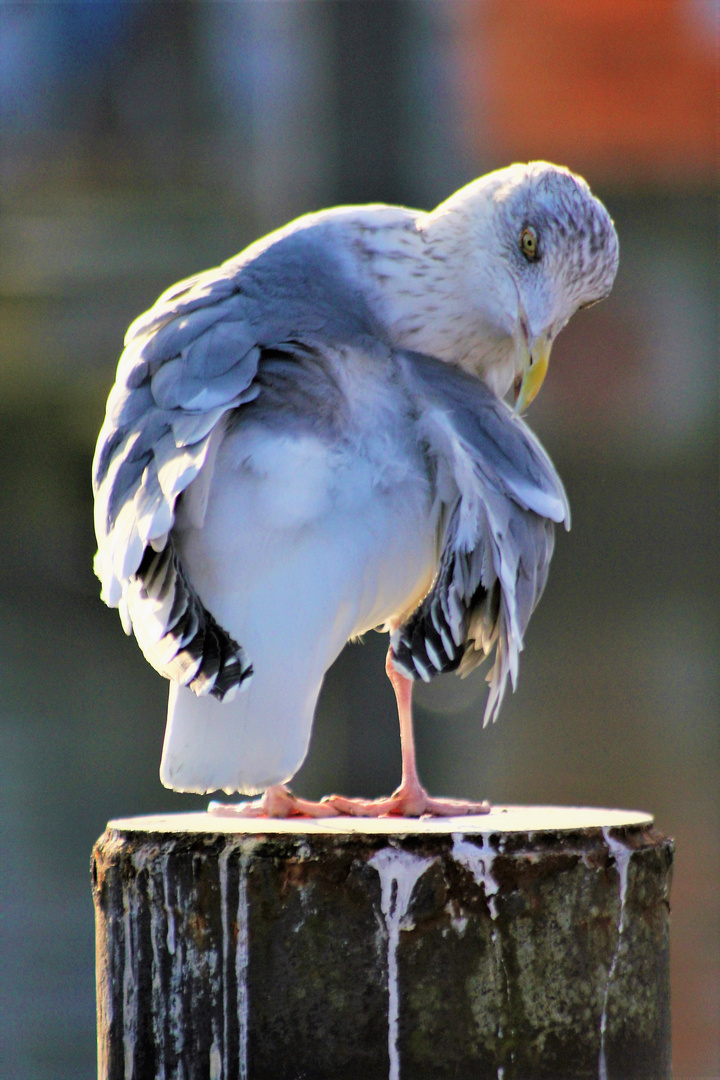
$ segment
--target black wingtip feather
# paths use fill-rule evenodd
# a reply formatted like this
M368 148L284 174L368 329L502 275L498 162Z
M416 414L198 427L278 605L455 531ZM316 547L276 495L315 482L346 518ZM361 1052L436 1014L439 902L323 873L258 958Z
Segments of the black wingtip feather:
M414 679L419 677L426 681L438 675L456 671L462 662L466 647L454 643L451 627L439 599L442 593L436 584L404 625L393 634L391 644L393 658L401 669ZM454 571L454 560L450 560L439 576L446 581L451 578ZM480 587L476 594L476 599L480 599L478 594L485 591Z
M158 643L156 656L151 646L145 649L147 657L160 673L187 686L199 695L208 694L222 701L233 689L239 687L253 675L253 668L241 647L204 606L187 578L171 541L161 553L147 547L135 576L139 584L140 610L134 614L134 621L142 615L142 601L162 602L172 589L172 601L165 625L165 633ZM140 629L136 624L136 632L140 637Z

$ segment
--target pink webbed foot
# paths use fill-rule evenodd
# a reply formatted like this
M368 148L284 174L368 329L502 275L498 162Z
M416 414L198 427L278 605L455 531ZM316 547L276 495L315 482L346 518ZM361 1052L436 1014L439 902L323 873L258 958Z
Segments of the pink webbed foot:
M208 812L217 816L249 818L283 818L298 817L319 818L336 816L341 812L325 802L315 802L294 796L285 785L273 785L267 789L259 799L229 804L212 801L208 807Z
M488 801L478 802L430 797L421 785L401 785L391 796L374 800L350 799L335 795L327 797L322 801L341 814L359 817L383 817L392 816L411 817L434 816L438 817L461 816L472 814L487 814L491 809Z

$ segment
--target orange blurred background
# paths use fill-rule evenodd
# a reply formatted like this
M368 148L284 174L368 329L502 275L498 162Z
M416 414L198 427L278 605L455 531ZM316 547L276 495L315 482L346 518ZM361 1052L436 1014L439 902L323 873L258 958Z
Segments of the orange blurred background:
M489 126L497 156L572 162L595 185L670 186L685 189L690 185L712 186L717 180L716 47L714 4L663 0L488 0L467 7L468 29L463 36L462 77L468 104L467 138L472 141ZM486 62L481 69L476 60L480 54Z

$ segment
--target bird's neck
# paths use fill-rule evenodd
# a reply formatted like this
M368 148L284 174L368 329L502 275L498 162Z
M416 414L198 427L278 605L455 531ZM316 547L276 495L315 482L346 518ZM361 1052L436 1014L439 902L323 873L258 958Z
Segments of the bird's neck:
M487 382L496 393L503 396L512 384L515 372L515 343L507 328L490 327L473 295L473 284L466 275L468 239L453 221L434 222L432 216L418 213L398 222L395 228L368 229L366 222L355 235L350 249L355 274L365 281L366 294L394 346L432 355L444 361L457 364Z

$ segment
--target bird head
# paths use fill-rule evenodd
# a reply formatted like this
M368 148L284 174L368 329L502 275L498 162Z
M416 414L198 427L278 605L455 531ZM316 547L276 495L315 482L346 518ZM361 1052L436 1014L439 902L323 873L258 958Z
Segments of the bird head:
M617 271L619 246L612 220L603 204L593 196L586 182L566 169L543 162L511 165L468 184L430 214L422 227L429 242L453 246L453 264L462 266L462 282L457 284L469 331L459 361L479 374L501 397L514 385L516 412L522 412L538 393L545 376L554 339L576 310L602 300L610 291Z

